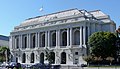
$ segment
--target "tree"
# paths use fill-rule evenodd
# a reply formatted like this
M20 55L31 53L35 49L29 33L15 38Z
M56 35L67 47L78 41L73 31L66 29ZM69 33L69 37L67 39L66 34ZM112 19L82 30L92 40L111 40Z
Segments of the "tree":
M53 61L53 57L52 59L53 55L51 54L52 50L50 50L47 48L45 49L46 55L46 61L47 59L50 65Z
M116 41L116 37L113 33L109 32L97 32L95 33L94 33L90 36L88 40L88 44L90 47L90 51L91 55L93 55L97 57L105 58L110 56L111 57L115 57L116 55L116 46L115 45Z
M9 59L10 52L9 48L8 48L5 46L1 46L0 49L0 60L1 62L6 61L10 60ZM8 60L5 59L7 58ZM7 54L7 57L6 56Z

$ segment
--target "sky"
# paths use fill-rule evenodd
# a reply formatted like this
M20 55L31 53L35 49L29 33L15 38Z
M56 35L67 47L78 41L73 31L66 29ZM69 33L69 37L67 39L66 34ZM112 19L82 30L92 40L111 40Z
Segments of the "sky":
M106 14L111 16L110 17L116 24L117 29L120 24L120 0L0 0L0 35L10 36L10 32L15 28L13 27L20 25L20 23L29 18L43 15L52 13L56 12L70 9L77 8L81 10L82 9L84 9L88 11L96 10L100 10ZM42 6L43 7L43 11L39 11L39 10Z

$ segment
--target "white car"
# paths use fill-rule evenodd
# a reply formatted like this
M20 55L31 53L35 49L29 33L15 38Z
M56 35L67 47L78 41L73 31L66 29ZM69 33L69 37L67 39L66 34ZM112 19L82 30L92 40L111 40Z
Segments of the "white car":
M1 65L1 67L5 67L9 66L9 63L7 62L3 62Z

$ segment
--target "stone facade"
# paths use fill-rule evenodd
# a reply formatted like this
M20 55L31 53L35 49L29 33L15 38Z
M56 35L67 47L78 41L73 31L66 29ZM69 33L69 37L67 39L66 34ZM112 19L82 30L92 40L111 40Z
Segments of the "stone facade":
M87 41L89 36L93 33L99 31L107 31L114 32L116 26L114 22L110 19L110 17L99 10L91 11L82 10L74 9L69 9L71 10L67 10L54 13L46 15L30 18L26 20L18 26L16 26L12 32L10 34L10 49L13 56L13 57L12 61L16 61L25 64L32 64L40 62L43 63L45 60L46 56L46 50L53 56L53 60L52 64L71 65L77 64L81 64L86 63L83 59L82 57L86 56L89 52L88 53L87 48L89 48L89 46L87 46Z

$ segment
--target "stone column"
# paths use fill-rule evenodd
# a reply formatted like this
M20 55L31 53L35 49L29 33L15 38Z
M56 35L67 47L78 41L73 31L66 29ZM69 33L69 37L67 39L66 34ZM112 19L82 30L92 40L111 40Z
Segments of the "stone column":
M88 25L88 38L90 35L90 27Z
M39 47L38 46L38 41L37 43L38 39L38 32L36 32L35 35L36 36L35 39L35 48Z
M11 49L13 49L13 36L11 36Z
M82 46L82 37L83 39L82 32L82 27L80 27L80 46Z
M31 34L29 32L29 49L31 45Z
M48 31L48 47L50 47L50 31Z
M67 46L69 46L69 28L67 28Z
M47 47L47 40L48 42L47 37L47 31L45 31L45 47Z
M20 34L19 37L19 50L21 47L20 48L21 45Z
M70 28L70 46L72 46L72 28Z
M84 46L86 45L86 26L84 26L83 29L83 34Z
M14 49L16 49L16 35L14 38Z
M29 34L27 34L27 48L29 48Z
M21 39L21 49L23 45L22 43L23 39L22 41L22 35L20 35Z
M56 47L58 47L58 30L56 30Z
M15 46L14 48L15 44L15 36L12 36L12 48L15 49Z
M58 43L58 47L60 47L60 30L61 29L57 30L57 35L58 41L57 39Z
M38 44L38 49L40 47L40 43L39 45L40 41L40 33L38 31L38 42L37 40Z

